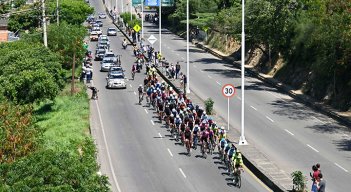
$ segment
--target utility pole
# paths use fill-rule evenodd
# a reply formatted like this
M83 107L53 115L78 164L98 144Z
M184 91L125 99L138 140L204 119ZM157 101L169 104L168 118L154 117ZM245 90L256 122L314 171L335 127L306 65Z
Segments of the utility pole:
M46 22L45 7L45 0L42 0L42 14L43 30L43 38L44 46L47 47L47 35L46 26Z
M59 0L57 0L56 3L57 6L56 11L57 21L57 25L59 25Z

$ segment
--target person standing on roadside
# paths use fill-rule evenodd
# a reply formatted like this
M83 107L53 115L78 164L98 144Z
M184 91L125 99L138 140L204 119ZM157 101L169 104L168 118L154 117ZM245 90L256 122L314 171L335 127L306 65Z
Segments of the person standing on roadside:
M178 75L180 71L181 67L178 61L175 68L176 71L174 72L176 72L175 77L177 80L178 76Z
M317 180L317 186L318 192L325 192L326 185L326 181L323 179L323 177L322 173L319 173Z

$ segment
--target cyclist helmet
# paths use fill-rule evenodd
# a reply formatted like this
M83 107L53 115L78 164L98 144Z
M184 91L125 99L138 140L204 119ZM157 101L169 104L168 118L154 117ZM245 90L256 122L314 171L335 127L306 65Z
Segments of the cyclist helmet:
M169 116L174 117L174 115L172 114Z
M180 117L177 113L176 118L180 118Z
M139 86L140 87L142 87L141 83Z
M224 130L225 129L224 126L221 126L221 130Z

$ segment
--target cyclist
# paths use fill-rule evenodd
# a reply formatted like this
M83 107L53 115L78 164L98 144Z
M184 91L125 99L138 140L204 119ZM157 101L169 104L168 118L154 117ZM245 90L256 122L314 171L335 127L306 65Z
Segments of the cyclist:
M135 73L136 71L136 67L134 63L132 66L131 72L132 74L132 79L134 80Z
M128 44L127 43L126 39L124 39L122 43L123 48L126 49Z
M228 167L228 171L229 173L232 165L233 167L233 155L235 154L236 150L236 149L233 143L232 143L230 148L228 152L228 158L229 162Z
M201 138L200 141L201 139L201 144L203 147L204 153L206 153L206 149L209 147L207 147L208 145L209 137L209 133L206 128L203 132L202 130Z
M193 131L193 145L195 150L196 150L198 141L199 127L198 125L195 125Z
M191 143L192 139L193 136L191 131L189 127L187 127L184 132L184 135L185 143L188 153L190 154Z
M223 151L226 144L227 144L227 140L223 137L219 140L218 150L220 153L222 160L223 160L224 155Z
M242 155L240 151L238 150L237 150L234 155L233 158L233 165L234 169L233 170L233 174L236 175L240 174L240 170L243 170L243 164Z
M143 86L140 84L138 88L139 99L139 103L140 105L143 99Z

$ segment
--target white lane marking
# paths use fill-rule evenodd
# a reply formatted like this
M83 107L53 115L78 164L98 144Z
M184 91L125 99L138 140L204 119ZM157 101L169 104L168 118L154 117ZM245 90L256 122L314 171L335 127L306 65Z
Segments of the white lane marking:
M136 94L136 92L134 91L135 96Z
M221 86L221 83L217 81L216 82L217 84Z
M180 56L180 54L178 53L175 54L178 56Z
M242 100L241 97L237 96L238 99L241 100Z
M154 125L155 125L153 121L154 120L150 120L153 126Z
M130 87L132 87L131 83L130 85L129 83Z
M251 108L257 111L257 109L255 107L251 106L250 105Z
M334 163L335 165L346 172L348 172L348 170L347 170L338 164L336 163Z
M343 136L348 137L350 136L346 134L342 134L344 135Z
M186 58L182 57L180 57L184 60Z
M184 178L186 178L186 176L181 168L179 168L180 171Z
M313 117L313 118L321 123L325 123L323 121L318 118L314 116Z
M162 133L158 133L159 137L162 139L163 138L161 134Z
M148 114L148 111L145 109L144 109L147 114Z
M118 192L121 192L121 190L118 183L117 178L115 174L114 168L112 163L111 156L109 152L109 148L108 146L105 132L101 115L100 108L98 104L97 100L95 100L95 103L97 107L97 110L101 127L102 132L105 146L106 151L110 168L112 173L113 179L114 183L115 182ZM92 86L94 86L93 83L92 81Z
M192 66L195 68L197 68L197 66L195 65Z
M201 69L200 72L204 73L203 69L202 71Z
M208 78L212 79L213 78L209 75L208 74Z
M173 157L173 155L168 147L167 149L171 157Z
M288 130L286 128L285 130L286 132L293 136L294 136L294 134Z
M316 152L319 153L319 151L310 145L308 143L307 146Z
M274 122L274 120L267 116L265 117L272 122Z

